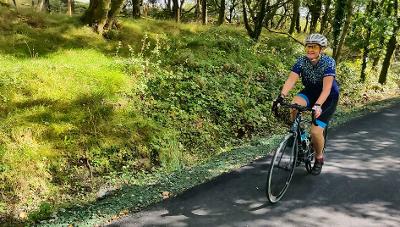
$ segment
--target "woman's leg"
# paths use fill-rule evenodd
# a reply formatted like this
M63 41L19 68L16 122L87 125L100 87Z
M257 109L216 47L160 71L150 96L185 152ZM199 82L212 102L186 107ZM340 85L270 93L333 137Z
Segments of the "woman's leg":
M311 127L311 135L313 146L315 153L315 157L316 159L320 159L323 158L323 152L325 141L323 133L325 129L318 125L314 125L314 123Z
M322 167L324 163L323 157L323 153L325 144L324 131L336 109L338 99L328 99L322 107L323 112L322 113L316 120L316 125L313 124L311 128L311 134L313 146L315 153L315 162L311 174L316 175L320 174Z
M297 104L303 106L307 106L308 104L307 98L306 96L302 94L299 94L295 96L292 102L293 104ZM297 110L293 109L291 109L291 121L293 122L296 116L297 112Z

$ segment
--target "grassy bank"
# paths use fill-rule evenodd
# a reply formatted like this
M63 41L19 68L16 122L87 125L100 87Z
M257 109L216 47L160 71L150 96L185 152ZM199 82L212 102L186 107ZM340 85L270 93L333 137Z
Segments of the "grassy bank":
M68 224L73 224L79 226L93 226L106 223L117 218L120 218L130 213L138 211L150 205L161 201L166 198L173 197L186 190L226 173L248 164L254 160L265 156L276 148L283 137L283 133L268 137L255 138L240 146L220 154L189 168L185 168L172 172L168 172L160 169L150 174L140 174L133 177L130 175L121 175L115 178L125 182L124 186L114 191L112 195L101 200L76 206L53 215L51 220L41 223L40 226L64 226ZM400 98L397 97L369 103L368 105L357 106L350 110L339 109L332 122L331 128L337 127L355 118L377 111L394 103L400 102Z
M134 210L161 199L162 190L175 194L228 170L235 168L263 154L275 145L277 138L260 140L259 146L232 150L257 138L267 138L282 131L282 124L272 117L270 110L271 101L276 95L288 72L290 66L303 51L302 47L284 36L264 32L259 43L251 41L242 27L230 26L215 27L150 20L124 21L121 30L108 33L105 39L79 23L78 18L23 12L16 12L0 8L0 141L0 221L33 223L54 217L56 223L97 223L127 210ZM342 87L341 109L344 114L366 104L397 95L398 71L391 71L389 84L382 86L372 82L377 80L374 71L369 71L368 82L364 84L358 82L359 62L347 61L338 65L338 79ZM96 194L104 189L115 192L116 196L96 202Z

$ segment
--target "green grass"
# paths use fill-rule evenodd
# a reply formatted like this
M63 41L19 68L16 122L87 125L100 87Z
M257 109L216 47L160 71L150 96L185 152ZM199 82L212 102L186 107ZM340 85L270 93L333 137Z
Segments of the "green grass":
M94 34L89 27L85 27L80 24L77 17L61 17L58 15L49 15L27 11L22 14L2 8L0 8L0 30L2 34L0 37L0 53L4 55L11 55L17 57L44 57L59 50L68 49L96 48L101 49L107 49L106 43L101 37Z
M109 147L125 142L122 137L123 132L110 130L110 128L117 129L114 125L126 116L125 112L116 110L112 107L124 99L122 91L131 89L133 85L126 75L112 65L112 61L103 55L91 50L81 51L68 51L54 54L45 59L31 59L15 61L15 57L3 57L0 72L2 99L1 103L2 115L0 138L4 147L2 163L4 170L0 174L2 181L1 186L6 197L15 196L21 198L17 204L28 206L35 206L44 199L52 199L60 192L56 185L62 183L64 177L73 178L79 176L84 169L79 163L75 163L75 170L70 169L71 162L79 162L79 159L86 158L89 150L104 146Z

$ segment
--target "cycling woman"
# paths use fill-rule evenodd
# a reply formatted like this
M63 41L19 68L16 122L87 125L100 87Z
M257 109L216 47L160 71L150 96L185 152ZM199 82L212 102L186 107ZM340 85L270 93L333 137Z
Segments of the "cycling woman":
M339 96L339 88L335 79L336 73L336 64L334 59L324 54L324 51L328 44L327 38L320 34L310 34L305 41L305 47L306 55L298 58L289 75L279 95L273 104L273 108L277 108L290 91L295 85L300 77L304 88L293 98L293 103L314 108L315 113L316 125L311 125L311 134L313 146L315 153L315 161L311 173L314 175L319 175L321 171L324 161L323 157L324 139L323 132L336 109ZM293 120L296 114L293 109L291 115Z

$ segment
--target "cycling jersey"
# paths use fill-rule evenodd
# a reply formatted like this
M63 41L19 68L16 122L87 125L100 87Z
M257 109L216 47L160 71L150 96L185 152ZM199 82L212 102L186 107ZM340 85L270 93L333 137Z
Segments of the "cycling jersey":
M318 98L322 92L323 84L323 78L327 76L331 76L336 77L336 64L333 58L326 55L322 55L316 65L312 64L310 59L305 56L299 57L297 61L293 67L292 66L292 71L299 75L305 88L304 88L312 97L308 98ZM330 97L338 97L339 93L339 87L336 79L334 79L331 90Z
M304 88L298 95L304 99L309 107L313 106L319 97L322 91L323 87L323 78L327 76L333 76L334 79L330 93L326 100L321 107L322 111L321 115L316 119L316 124L324 129L329 122L332 116L336 109L338 103L339 93L339 87L337 82L335 78L336 74L336 70L335 69L336 65L334 59L326 55L322 55L316 65L313 65L307 56L303 56L299 58L296 63L292 68L292 71L296 73L301 77Z

